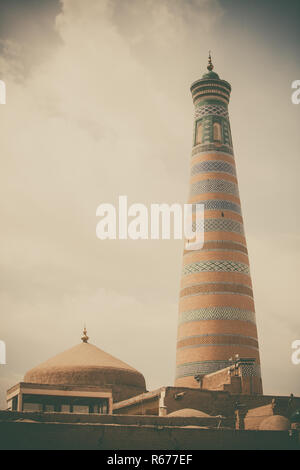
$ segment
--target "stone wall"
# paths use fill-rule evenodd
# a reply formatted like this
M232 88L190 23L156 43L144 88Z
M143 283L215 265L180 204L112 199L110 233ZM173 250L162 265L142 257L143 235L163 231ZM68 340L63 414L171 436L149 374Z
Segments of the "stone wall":
M61 415L59 422L54 415L44 414L43 418L44 422L35 421L36 417L34 413L22 413L0 412L0 449L10 449L57 450L61 449L74 450L82 449L107 450L139 450L143 449L158 450L190 450L253 449L300 449L298 431L291 435L287 432L275 431L242 431L226 429L204 429L195 425L195 419L179 418L174 418L119 416L93 417L93 420L98 417L98 422L87 421L87 416L68 416L73 421L77 418L78 422L65 422L69 419L66 415Z

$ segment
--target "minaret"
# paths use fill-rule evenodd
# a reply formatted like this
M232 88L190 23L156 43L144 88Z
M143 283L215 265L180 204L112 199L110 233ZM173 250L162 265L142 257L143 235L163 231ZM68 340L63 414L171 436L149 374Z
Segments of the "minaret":
M191 170L189 203L204 203L204 244L202 250L192 251L184 251L181 287L179 305L179 319L175 386L199 387L194 377L205 375L227 367L232 363L228 360L237 356L241 358L255 359L254 366L245 371L252 376L252 393L262 393L259 352L251 278L240 202L228 111L231 87L228 82L220 79L217 73L213 72L213 65L209 53L208 71L203 77L192 84L191 91L195 109L195 114Z

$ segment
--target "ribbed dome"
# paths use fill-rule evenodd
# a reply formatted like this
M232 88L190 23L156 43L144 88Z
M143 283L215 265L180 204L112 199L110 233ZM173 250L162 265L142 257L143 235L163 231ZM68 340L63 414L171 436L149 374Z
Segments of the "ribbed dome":
M48 384L65 385L110 386L113 391L114 401L120 401L142 393L146 391L145 380L142 374L127 364L114 357L95 346L86 342L83 342L70 349L50 359L27 372L23 380L28 383Z

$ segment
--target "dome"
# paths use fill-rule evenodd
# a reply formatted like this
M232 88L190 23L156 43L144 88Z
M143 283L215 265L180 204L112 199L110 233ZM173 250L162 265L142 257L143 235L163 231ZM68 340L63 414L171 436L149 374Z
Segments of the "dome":
M43 384L93 386L107 386L112 389L114 401L121 401L145 392L146 391L145 380L142 374L127 364L87 342L87 337L83 337L83 342L35 367L27 372L24 378L24 382L31 383Z
M272 415L262 421L259 427L259 430L268 431L266 430L275 431L285 431L290 429L290 422L286 417L279 415Z
M204 418L208 418L211 416L207 414L206 413L199 410L193 409L185 408L170 413L170 414L166 415L169 417L191 417Z
M219 75L216 73L212 71L211 71L207 73L205 73L202 77L202 79L207 79L220 80Z

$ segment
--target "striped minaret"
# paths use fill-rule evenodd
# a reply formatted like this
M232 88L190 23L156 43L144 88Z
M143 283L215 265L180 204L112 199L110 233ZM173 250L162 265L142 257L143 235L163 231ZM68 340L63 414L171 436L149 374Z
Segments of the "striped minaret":
M256 360L254 367L249 369L254 386L253 393L262 393L259 352L252 287L247 249L246 245L231 134L228 110L231 87L229 83L221 79L213 70L210 54L207 74L191 85L191 91L195 109L195 119L191 168L189 203L204 203L204 244L201 250L184 252L179 308L179 319L175 386L198 387L195 377L211 373L229 366L229 359L238 355L242 358L251 358Z

